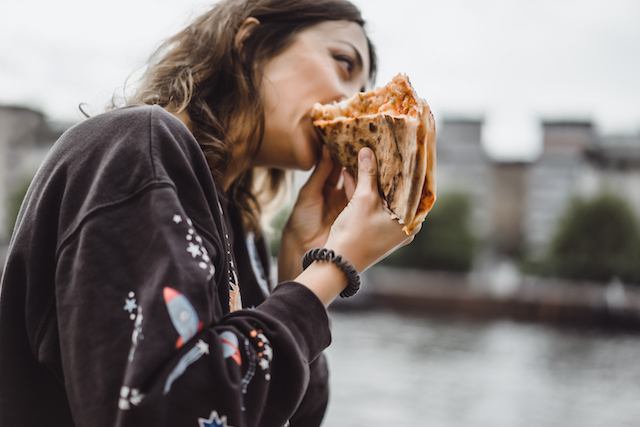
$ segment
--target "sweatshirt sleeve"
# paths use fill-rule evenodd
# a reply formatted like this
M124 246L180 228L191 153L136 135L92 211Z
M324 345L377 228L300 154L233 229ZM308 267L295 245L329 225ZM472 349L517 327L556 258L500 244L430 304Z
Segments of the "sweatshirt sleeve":
M309 366L330 343L329 321L323 305L309 289L295 282L280 284L265 302L253 310L240 310L227 314L224 288L234 273L229 267L228 248L222 236L193 222L185 212L173 187L166 185L151 185L129 199L95 210L62 245L57 262L55 316L66 390L76 426L228 426L283 426L293 416L309 385Z

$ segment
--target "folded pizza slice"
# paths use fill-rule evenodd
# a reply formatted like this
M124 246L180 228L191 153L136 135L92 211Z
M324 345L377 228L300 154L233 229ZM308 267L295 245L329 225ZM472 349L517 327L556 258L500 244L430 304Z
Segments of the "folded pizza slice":
M314 126L329 149L333 158L357 178L358 165L357 156L360 149L366 145L374 151L378 165L378 188L386 206L408 235L423 221L435 202L436 192L435 168L436 164L435 133L435 121L427 103L417 96L406 75L399 74L383 87L357 94L353 98L337 103L323 105L315 104L312 114Z

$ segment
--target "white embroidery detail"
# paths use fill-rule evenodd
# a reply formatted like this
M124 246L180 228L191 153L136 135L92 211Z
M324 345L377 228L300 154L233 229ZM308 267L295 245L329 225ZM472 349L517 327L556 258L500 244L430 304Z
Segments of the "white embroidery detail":
M202 354L210 354L209 348L209 344L208 344L202 340L200 340L196 343L196 347L199 348Z
M265 370L269 368L269 361L266 359L260 359L260 361L259 363L262 370Z
M125 302L124 310L130 312L128 313L133 314L133 311L137 309L138 307L135 297L131 299L126 299Z
M209 345L202 340L199 340L193 348L182 357L174 369L169 375L165 384L163 394L166 395L170 390L173 383L185 372L188 367L200 359L205 354L209 354Z
M198 420L199 427L231 427L233 426L228 426L227 421L227 417L225 416L219 417L217 411L212 411L210 415L207 419L200 417Z
M215 267L212 263L207 250L204 245L204 239L198 235L193 227L193 221L187 217L184 220L189 227L185 236L187 243L186 250L197 263L200 269L207 271L207 281L211 280L214 276L216 271ZM179 224L183 222L183 217L176 213L173 217L173 222ZM176 217L181 220L176 221Z
M132 407L130 405L137 406L141 403L145 396L145 395L140 393L138 389L126 386L122 386L120 392L120 396L118 406L121 410L128 410Z
M129 362L133 360L136 348L140 340L144 340L144 336L142 333L142 323L143 319L142 308L143 307L139 306L137 315L135 320L134 327L131 338L132 344L128 358Z
M195 258L202 255L202 252L199 246L195 244L190 242L188 246L187 251L188 252L192 255L193 258Z

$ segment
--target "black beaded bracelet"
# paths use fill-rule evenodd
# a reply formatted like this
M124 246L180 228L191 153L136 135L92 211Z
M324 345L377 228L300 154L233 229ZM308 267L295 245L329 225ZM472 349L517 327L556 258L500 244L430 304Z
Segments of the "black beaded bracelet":
M349 259L343 259L341 254L336 255L334 251L326 248L315 248L305 252L303 259L303 270L307 268L313 261L328 261L337 265L344 273L348 280L348 286L339 294L343 298L347 298L356 294L360 288L361 282L359 273L353 265L349 265Z

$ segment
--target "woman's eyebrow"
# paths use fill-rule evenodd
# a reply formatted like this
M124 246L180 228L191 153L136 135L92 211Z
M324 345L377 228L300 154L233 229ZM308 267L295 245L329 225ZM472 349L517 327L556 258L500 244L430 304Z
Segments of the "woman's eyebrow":
M354 51L355 55L355 57L356 65L362 69L363 67L363 59L358 49L351 42L344 40L337 40L338 43L344 44L348 46Z

